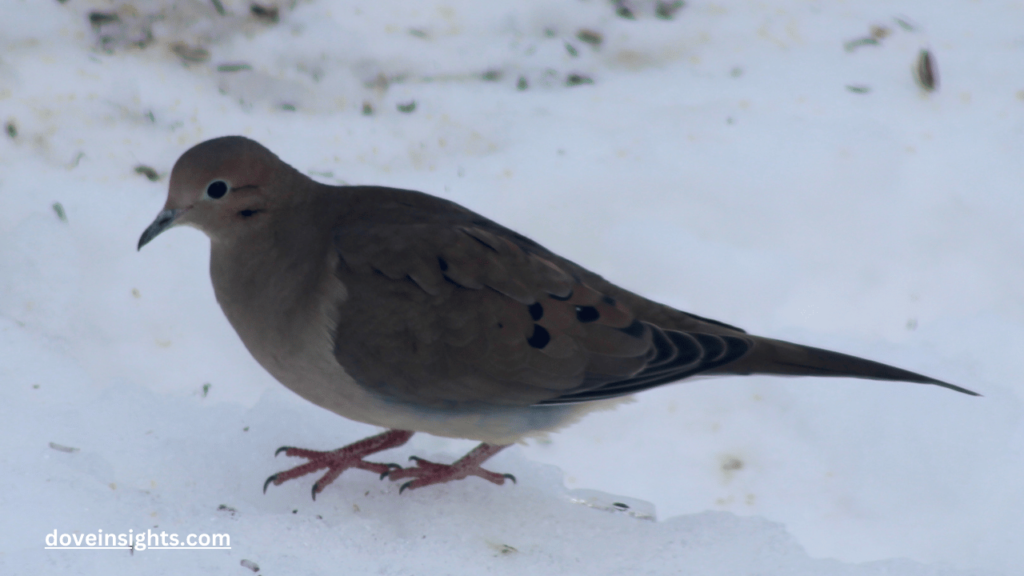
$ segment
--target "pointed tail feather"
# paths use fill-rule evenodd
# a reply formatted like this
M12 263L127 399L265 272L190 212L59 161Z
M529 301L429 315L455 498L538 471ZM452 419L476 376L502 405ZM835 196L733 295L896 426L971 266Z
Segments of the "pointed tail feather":
M870 360L827 350L761 337L752 337L753 345L748 354L732 363L711 370L706 374L766 374L796 376L847 377L891 381L902 381L935 385L973 396L981 396L976 392L919 374Z

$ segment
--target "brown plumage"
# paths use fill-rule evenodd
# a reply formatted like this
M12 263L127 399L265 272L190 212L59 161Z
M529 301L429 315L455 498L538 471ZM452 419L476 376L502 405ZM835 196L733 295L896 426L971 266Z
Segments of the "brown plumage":
M633 393L694 376L758 374L849 377L931 384L974 395L969 390L898 368L834 352L751 335L736 327L670 308L624 290L518 234L456 204L423 193L379 187L335 187L316 183L282 162L258 143L238 136L205 141L185 153L173 169L166 208L140 238L140 247L174 224L189 224L211 237L211 274L219 304L255 358L282 383L311 401L346 417L389 428L390 432L340 451L321 453L288 449L312 462L270 478L278 483L326 466L329 475L314 487L314 495L348 466L362 467L396 478L415 478L405 486L413 488L474 474L500 484L505 478L480 469L478 464L509 442L557 429ZM406 442L413 431L481 440L487 443L452 467L430 463L400 471L363 461L362 456Z

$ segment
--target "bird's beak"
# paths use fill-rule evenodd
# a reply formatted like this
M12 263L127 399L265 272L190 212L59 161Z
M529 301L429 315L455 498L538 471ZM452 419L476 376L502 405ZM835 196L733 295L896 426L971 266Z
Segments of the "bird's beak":
M151 225L144 231L139 240L138 245L139 251L145 245L167 229L171 227L179 216L184 213L187 209L165 209L159 213Z

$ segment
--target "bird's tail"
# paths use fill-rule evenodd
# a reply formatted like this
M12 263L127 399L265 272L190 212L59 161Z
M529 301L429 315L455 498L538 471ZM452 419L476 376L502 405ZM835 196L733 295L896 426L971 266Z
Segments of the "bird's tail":
M847 377L891 381L902 381L936 385L970 395L981 396L976 392L916 373L877 362L837 352L767 338L746 336L754 343L749 352L738 360L708 371L708 375L719 375L734 374L739 375L764 374L794 376Z

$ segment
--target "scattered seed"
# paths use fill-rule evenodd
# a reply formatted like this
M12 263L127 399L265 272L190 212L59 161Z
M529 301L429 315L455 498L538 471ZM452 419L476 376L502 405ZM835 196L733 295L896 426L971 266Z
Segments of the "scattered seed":
M221 0L211 0L212 4L219 15L224 16L226 12Z
M491 542L487 542L487 544L498 552L503 555L513 554L519 551L514 547L506 544ZM426 538L425 534L422 538Z
M565 45L566 51L573 57L578 57L578 51L570 43L566 42Z
M863 85L847 85L846 88L849 92L860 94L865 94L870 92L871 88L867 86Z
M217 70L220 72L235 72L252 70L252 66L247 63L225 63L217 66Z
M255 2L250 5L250 13L257 19L269 23L277 23L279 20L279 10L277 6L271 5L263 5Z
M603 36L599 32L588 29L580 29L577 33L577 38L581 41L596 47L600 46L603 41Z
M588 76L580 74L574 73L568 75L566 79L566 85L571 87L586 84L592 84L594 83L593 79Z
M897 24L906 31L915 31L917 27L905 18L901 17L895 17L894 20Z
M374 109L371 103L365 100L362 105L362 115L367 116L373 115Z
M482 80L491 82L498 81L502 78L503 74L502 70L494 69L490 69L482 73Z
M67 453L73 453L79 451L79 448L71 447L58 444L54 442L49 442L49 447L55 450Z
M245 426L243 429L243 432L248 432L250 428L249 426Z
M40 388L40 384L36 383L37 384L33 384L32 387L34 389L38 389Z
M200 63L208 61L210 57L209 51L201 47L194 47L182 42L176 42L170 46L172 51L186 62L191 63Z
M416 28L408 28L408 33L413 36L419 38L424 39L428 38L428 34L425 30Z
M242 559L240 563L243 567L248 569L254 572L258 572L261 568L255 562L246 559Z
M734 457L728 457L721 463L721 469L724 471L730 471L741 470L744 466L743 461L738 458Z
M286 102L284 102L279 104L279 108L282 110L292 112L296 111L297 108L294 104Z
M523 91L528 90L528 82L525 76L520 76L517 81L516 86L518 90Z
M890 35L892 31L888 27L877 25L872 25L870 29L871 38L872 37L878 40L882 40Z
M397 104L398 111L405 113L412 113L416 108L416 104L415 99L406 103L401 103Z
M921 87L927 91L933 91L937 90L939 81L938 80L937 66L934 57L927 48L920 51L920 52L914 68L914 78Z
M134 169L135 173L142 175L154 182L159 180L160 176L156 170L148 166L139 164Z
M202 396L203 398L207 397L209 391L212 385L209 383L204 383L202 387Z
M656 4L655 11L656 17L666 20L672 19L678 11L684 6L684 2L681 0L659 0Z
M64 208L60 202L55 202L51 205L53 210L59 219L63 222L67 222L68 220Z
M744 74L744 70L740 67L736 66L738 67L733 67L730 71L730 76L734 78L738 78L742 76Z
M619 502L613 502L612 505L619 509L623 510L627 510L630 508L627 504Z
M95 11L89 13L88 18L92 26L97 29L106 24L114 23L120 21L120 18L117 13L111 12L99 12Z
M228 512L233 515L238 511L236 509L225 504L221 504L217 509L219 511L223 511Z
M852 52L861 46L876 45L880 45L877 39L873 37L861 37L844 43L844 49L849 52Z
M5 130L8 136L13 139L18 136L18 131L16 125L12 119L5 124Z
M618 16L627 19L635 19L635 15L632 9L628 5L626 0L613 0L613 4L615 7L615 11Z

